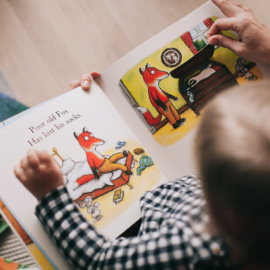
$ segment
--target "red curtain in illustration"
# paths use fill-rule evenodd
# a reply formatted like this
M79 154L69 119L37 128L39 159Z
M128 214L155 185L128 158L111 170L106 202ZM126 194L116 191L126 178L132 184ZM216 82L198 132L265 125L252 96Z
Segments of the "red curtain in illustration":
M198 52L193 43L193 42L190 32L185 32L187 33L184 33L181 37L185 43L190 49L194 54L197 54Z
M203 21L206 26L210 29L213 24L213 21L209 18Z

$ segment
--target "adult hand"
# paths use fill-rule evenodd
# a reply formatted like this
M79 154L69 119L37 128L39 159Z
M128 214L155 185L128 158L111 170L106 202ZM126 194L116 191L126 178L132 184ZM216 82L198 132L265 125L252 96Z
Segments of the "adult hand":
M94 71L89 74L85 74L81 76L80 80L74 80L70 83L68 91L69 91L80 86L82 87L82 89L86 91L90 89L91 83L92 78L95 79L99 77L100 75L100 73L96 71Z
M221 46L229 49L233 51L238 55L252 61L260 63L270 63L270 30L264 25L258 21L249 7L239 3L235 3L230 0L211 0L228 18L217 19L208 32L208 40L209 44ZM238 41L222 35L219 35L221 31L225 31L228 30L234 30L238 35Z

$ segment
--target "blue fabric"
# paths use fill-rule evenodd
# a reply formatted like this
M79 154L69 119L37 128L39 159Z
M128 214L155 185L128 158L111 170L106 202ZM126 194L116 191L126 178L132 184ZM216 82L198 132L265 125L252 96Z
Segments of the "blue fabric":
M139 176L140 176L142 171L146 169L146 167L150 167L150 166L154 165L153 160L149 157L145 155L143 155L140 160L139 162L140 166L136 169L138 177Z
M28 109L28 107L24 105L12 98L11 98L4 94L0 92L0 121L3 121L19 113Z

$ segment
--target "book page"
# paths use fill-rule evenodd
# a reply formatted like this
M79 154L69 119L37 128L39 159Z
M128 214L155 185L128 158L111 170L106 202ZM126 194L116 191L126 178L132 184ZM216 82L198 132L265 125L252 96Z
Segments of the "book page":
M90 93L78 88L41 105L34 108L0 130L0 161L1 179L0 186L2 199L26 231L31 233L31 237L60 269L68 269L68 267L52 242L47 236L42 226L34 214L37 201L22 185L16 178L13 172L15 166L26 154L30 148L47 150L59 164L64 178L64 182L71 197L88 220L98 229L111 239L115 238L128 228L140 218L139 200L143 193L165 182L166 180L149 153L126 124L97 84L93 82ZM92 162L97 166L93 167Z
M98 82L116 108L143 144L147 145L150 153L155 159L169 180L196 173L193 158L193 147L195 130L204 107L216 94L229 88L246 83L252 83L262 79L263 75L260 69L255 63L251 63L243 58L239 57L230 50L220 47L209 46L207 42L207 34L210 28L217 19L225 16L221 12L212 2L208 2L200 8L149 40L125 56L104 72ZM236 40L236 34L230 31L221 33Z
M47 270L59 269L50 260L39 245L31 238L30 233L25 230L15 218L11 211L7 207L1 199L0 196L0 216L4 217L8 225L8 227L4 234L0 235L1 239L1 244L0 257L5 258L1 262L5 265L0 265L4 269L8 268L9 269L5 262L6 259L14 262L14 270L16 265L20 264L22 269L23 266L33 269L31 268L35 267L38 269L49 269Z

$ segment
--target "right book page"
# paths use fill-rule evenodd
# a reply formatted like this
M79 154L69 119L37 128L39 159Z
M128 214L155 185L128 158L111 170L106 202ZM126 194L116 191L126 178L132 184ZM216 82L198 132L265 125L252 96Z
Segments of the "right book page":
M194 132L204 108L209 101L218 93L235 86L254 82L262 79L262 73L256 64L238 56L230 50L220 47L208 45L207 34L216 19L225 17L213 3L209 2L140 46L124 57L104 72L98 82L106 94L137 136L148 148L151 154L169 179L180 177L186 174L192 174L196 172L192 156L192 151L194 139ZM237 35L231 31L225 31L221 33L237 40Z

